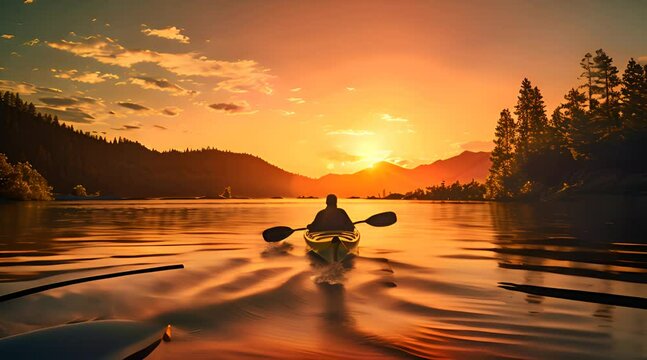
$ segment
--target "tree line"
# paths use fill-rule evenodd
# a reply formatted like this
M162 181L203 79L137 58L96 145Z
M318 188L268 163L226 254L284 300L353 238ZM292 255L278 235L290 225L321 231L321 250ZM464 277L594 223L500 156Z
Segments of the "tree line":
M230 186L236 190L236 195L253 197L290 196L299 195L297 185L310 180L301 176L287 172L255 156L209 148L197 150L178 151L174 150L161 152L149 149L137 142L118 137L110 140L101 135L81 131L58 120L56 116L38 112L33 104L23 101L18 94L10 92L0 93L0 151L13 161L24 163L28 161L49 183L57 193L69 193L77 184L83 184L88 193L100 193L107 196L128 197L173 197L196 196L219 197L225 187Z
M382 198L389 199L418 200L458 200L477 201L485 199L486 188L485 185L473 180L470 182L461 184L459 180L447 186L444 180L441 184L429 186L423 189L421 188L403 194L397 193L392 193Z
M647 65L643 66L631 58L621 76L611 57L600 48L593 54L587 53L580 63L582 70L580 86L569 90L561 104L557 106L548 118L541 91L527 79L523 79L514 110L502 109L495 131L495 147L491 154L492 166L486 183L487 197L494 199L518 199L537 198L565 190L597 192L621 192L646 191L646 184L633 175L647 174L647 162L644 157L647 153Z

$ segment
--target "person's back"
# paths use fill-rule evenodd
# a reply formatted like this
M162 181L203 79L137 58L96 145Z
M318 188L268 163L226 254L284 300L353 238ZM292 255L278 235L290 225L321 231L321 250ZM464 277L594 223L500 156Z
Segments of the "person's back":
M355 227L351 219L343 209L337 208L337 199L335 195L332 194L327 196L326 202L327 206L326 208L318 212L313 222L307 226L308 230L313 231L353 231Z

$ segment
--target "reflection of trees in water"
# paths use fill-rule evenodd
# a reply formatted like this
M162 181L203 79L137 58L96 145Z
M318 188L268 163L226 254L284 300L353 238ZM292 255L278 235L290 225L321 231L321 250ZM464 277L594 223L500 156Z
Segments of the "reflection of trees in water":
M494 241L495 247L489 250L494 252L501 268L520 270L526 271L525 280L527 285L541 285L544 281L542 274L548 273L611 280L641 283L647 283L644 272L647 267L647 242L642 234L647 233L647 223L645 219L647 202L639 199L605 198L591 198L573 202L543 203L491 203L490 208L495 234ZM607 305L600 305L594 314L600 318L611 319L611 308ZM613 283L608 281L600 281L598 292L610 294L614 292ZM528 294L527 301L531 303L541 302L541 296Z

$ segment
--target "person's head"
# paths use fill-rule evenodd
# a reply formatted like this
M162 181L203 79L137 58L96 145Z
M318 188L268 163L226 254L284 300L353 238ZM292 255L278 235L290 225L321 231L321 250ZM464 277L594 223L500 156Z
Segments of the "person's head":
M328 194L326 198L326 203L328 207L337 207L337 199L336 195L332 194Z

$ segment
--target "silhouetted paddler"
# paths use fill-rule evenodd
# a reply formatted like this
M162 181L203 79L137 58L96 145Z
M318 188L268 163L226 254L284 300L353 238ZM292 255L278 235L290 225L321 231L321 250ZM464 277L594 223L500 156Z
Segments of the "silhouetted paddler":
M344 210L337 207L337 197L333 194L329 194L326 198L327 207L324 209L318 212L312 223L307 226L308 231L353 231L355 227L352 221Z

